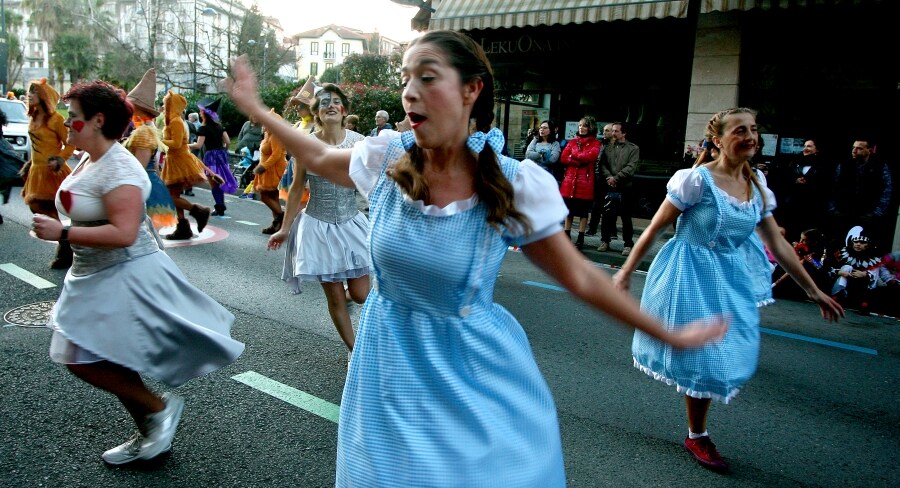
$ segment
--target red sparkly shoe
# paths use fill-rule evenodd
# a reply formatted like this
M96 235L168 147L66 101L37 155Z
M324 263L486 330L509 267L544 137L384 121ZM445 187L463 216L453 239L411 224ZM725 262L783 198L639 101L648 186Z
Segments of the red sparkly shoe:
M727 472L729 468L727 464L718 452L714 444L708 435L695 439L691 439L688 435L684 442L684 446L695 458L703 467L721 473Z

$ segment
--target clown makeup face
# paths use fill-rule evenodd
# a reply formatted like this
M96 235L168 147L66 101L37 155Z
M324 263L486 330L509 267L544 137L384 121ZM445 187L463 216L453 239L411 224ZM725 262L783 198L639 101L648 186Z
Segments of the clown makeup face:
M96 114L90 121L85 119L81 110L80 102L76 99L71 99L69 109L68 116L64 123L65 126L69 128L67 139L67 144L71 144L80 147L84 144L79 143L84 141L84 134L86 126L98 116Z
M320 95L317 96L318 102L318 116L322 121L333 120L342 121L345 113L345 110L343 102L340 96L334 93L322 91Z

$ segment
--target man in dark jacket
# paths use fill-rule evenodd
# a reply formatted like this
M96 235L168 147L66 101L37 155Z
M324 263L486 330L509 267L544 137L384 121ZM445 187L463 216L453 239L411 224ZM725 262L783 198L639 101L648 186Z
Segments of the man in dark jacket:
M592 236L596 235L605 201L605 189L606 185L605 180L602 175L601 167L604 163L605 153L605 148L612 143L612 124L606 124L603 129L603 137L601 140L601 149L600 154L595 165L595 176L594 183L595 187L594 194L594 201L591 212L587 231L586 235Z
M856 139L852 148L852 160L839 164L835 171L834 184L828 210L833 226L829 237L840 239L851 227L859 225L878 233L874 237L877 242L888 242L887 237L888 211L892 196L892 176L889 166L875 157L870 139Z
M622 255L628 257L634 245L633 236L633 225L631 216L634 200L632 181L640 159L638 146L626 140L627 133L623 122L613 122L612 127L612 134L613 142L605 146L604 159L601 163L601 172L606 185L605 192L607 196L601 222L601 241L598 251L608 251L611 237L616 234L616 223L619 216L622 220L622 236L624 243Z

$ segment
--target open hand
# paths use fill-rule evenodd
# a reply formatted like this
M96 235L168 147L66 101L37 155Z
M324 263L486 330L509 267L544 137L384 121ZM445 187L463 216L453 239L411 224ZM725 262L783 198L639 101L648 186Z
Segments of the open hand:
M259 95L257 78L249 62L247 55L245 54L232 60L231 66L232 75L221 82L221 86L229 95L236 107L242 112L247 115L251 115L267 111Z
M829 321L838 321L839 317L845 317L844 310L840 304L820 290L816 290L816 294L809 296L819 307L823 318Z
M615 273L612 278L612 282L616 289L627 292L630 288L630 274L624 272L620 270Z
M716 342L724 338L729 326L728 321L721 317L714 318L695 321L685 326L674 331L669 332L669 337L667 340L673 347L682 348L698 347L709 342Z
M267 250L278 250L287 238L290 232L283 228L275 233L271 235L267 243Z

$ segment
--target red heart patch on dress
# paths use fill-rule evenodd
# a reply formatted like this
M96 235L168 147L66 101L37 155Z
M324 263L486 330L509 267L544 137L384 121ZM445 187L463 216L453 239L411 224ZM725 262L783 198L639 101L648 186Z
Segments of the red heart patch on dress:
M84 127L85 124L84 121L75 121L71 123L71 127L77 132L80 133Z
M71 210L72 202L73 198L71 192L62 189L59 193L59 199L63 207L68 214Z

